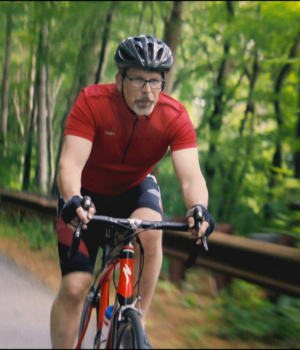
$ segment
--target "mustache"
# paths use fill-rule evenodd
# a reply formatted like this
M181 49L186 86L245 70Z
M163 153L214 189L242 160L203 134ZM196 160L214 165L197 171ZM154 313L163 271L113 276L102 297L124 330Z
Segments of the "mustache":
M150 98L144 98L140 99L136 99L135 102L155 102L155 100Z
M155 102L155 100L154 95L153 97L150 93L149 95L145 94L141 96L137 98L136 98L135 102L153 102L151 103Z

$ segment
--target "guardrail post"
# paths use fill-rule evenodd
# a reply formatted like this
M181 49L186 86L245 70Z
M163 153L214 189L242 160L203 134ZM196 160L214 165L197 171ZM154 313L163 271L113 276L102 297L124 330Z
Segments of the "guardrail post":
M185 274L184 261L175 257L170 257L170 279L172 283L178 284L185 279Z
M213 286L214 284L214 293L215 295L219 294L221 290L227 287L231 284L232 279L230 275L225 273L215 272L212 277L213 281L214 281ZM221 232L227 234L231 234L233 230L233 226L230 224L217 224L216 227L216 231Z

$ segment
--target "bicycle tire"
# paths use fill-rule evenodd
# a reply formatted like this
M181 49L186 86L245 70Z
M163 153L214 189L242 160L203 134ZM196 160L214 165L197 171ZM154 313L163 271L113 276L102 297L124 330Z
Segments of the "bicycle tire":
M129 310L125 310L121 321L117 321L116 333L114 338L116 339L116 349L145 349L145 341L144 332L138 315L136 311L132 309L127 309Z
M81 337L83 333L87 323L89 323L83 339L79 348L80 349L89 348L94 347L94 340L97 329L96 324L93 328L92 326L91 317L92 315L90 314L95 307L94 303L95 299L95 290L90 290L90 291L85 300L81 317L78 335L78 342ZM84 345L88 340L88 344L85 348Z

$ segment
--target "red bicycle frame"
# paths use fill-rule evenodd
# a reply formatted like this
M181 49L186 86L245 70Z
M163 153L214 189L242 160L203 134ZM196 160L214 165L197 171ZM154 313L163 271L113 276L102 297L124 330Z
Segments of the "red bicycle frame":
M136 232L137 229L167 229L186 232L188 229L188 225L183 223L163 222L143 221L136 219L119 219L102 216L94 216L92 220L97 220L106 223L107 227L105 235L107 242L104 248L102 270L98 275L86 300L88 309L84 312L87 317L82 318L85 320L76 348L80 348L89 324L93 308L99 306L97 309L97 334L94 340L94 347L100 349L101 333L104 323L105 314L109 303L110 282L114 279L115 269L119 269L118 283L116 287L116 297L114 303L114 308L111 320L107 344L107 348L111 348L116 345L114 338L115 333L118 329L118 324L122 322L122 318L127 309L132 309L141 316L143 311L135 308L136 302L140 301L141 297L137 295L134 301L134 258L135 254L134 245L134 239L141 232ZM119 253L108 262L106 261L111 249L110 230L114 225L118 225L127 230L124 236L123 244ZM70 249L70 257L74 256L78 249L80 239L81 227L74 232L72 245ZM187 267L191 267L196 259L199 245L194 244L187 262ZM114 249L121 243L114 244ZM138 241L141 247L142 248L140 241Z
M131 240L128 244L124 245L117 257L114 257L104 269L101 273L99 277L98 285L100 285L100 303L97 326L97 334L100 335L104 322L104 318L106 310L109 305L109 287L115 271L118 267L120 272L116 295L116 302L114 310L115 311L117 307L131 305L134 300L134 284L133 280L134 274L134 246ZM93 306L91 304L88 315L88 321L76 345L76 349L80 348L87 329L92 312ZM110 332L109 340L111 339L112 332ZM97 341L97 347L99 345Z

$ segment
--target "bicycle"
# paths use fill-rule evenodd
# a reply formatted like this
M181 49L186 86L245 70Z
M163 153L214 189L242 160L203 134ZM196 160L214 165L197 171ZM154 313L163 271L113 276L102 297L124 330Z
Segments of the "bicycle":
M92 219L106 224L105 233L105 244L103 248L102 262L101 267L95 276L94 281L86 298L83 309L80 324L77 343L75 349L83 349L84 343L91 320L92 313L95 308L96 312L96 332L93 341L93 348L97 349L101 348L114 349L145 349L144 332L139 317L143 313L137 306L141 299L139 292L139 282L143 269L143 248L138 235L143 232L149 230L164 230L186 232L188 231L188 225L184 223L169 222L143 221L136 219L121 219L104 216L95 215ZM107 338L103 340L103 331L105 313L109 305L109 297L110 285L113 280L116 291L115 300ZM139 277L135 286L133 280L134 251L135 253L134 238L139 245L141 253ZM80 222L73 236L73 241L69 253L69 258L72 259L77 253L81 237L82 222ZM193 243L190 255L186 263L186 267L191 267L195 262L197 255L197 249ZM118 284L115 279L117 268L119 272ZM205 236L202 239L205 247L207 247ZM134 299L134 288L137 287L137 294ZM124 237L120 240L117 238L120 234ZM112 254L118 247L119 249L118 253ZM138 228L143 230L137 232Z

